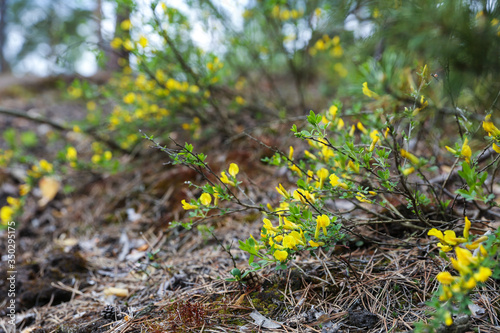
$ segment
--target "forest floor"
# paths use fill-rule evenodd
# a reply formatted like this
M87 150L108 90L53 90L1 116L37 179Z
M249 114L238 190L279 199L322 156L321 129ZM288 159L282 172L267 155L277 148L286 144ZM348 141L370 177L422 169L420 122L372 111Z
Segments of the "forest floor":
M242 270L248 269L248 254L238 249L238 242L253 234L257 239L262 225L262 216L257 212L247 211L225 216L215 216L189 230L180 227L170 228L168 222L181 219L185 215L180 202L191 195L186 180L200 184L201 178L192 170L165 164L169 157L146 144L132 156L120 156L120 163L126 167L116 174L70 173L62 181L75 189L69 194L60 193L43 209L37 206L37 197L28 203L17 230L17 276L16 287L17 331L38 333L65 332L400 332L411 331L415 322L430 318L426 304L438 286L434 276L446 267L436 254L436 245L422 232L387 224L357 226L346 244L328 252L306 253L296 258L289 269L277 272L270 268L251 274L242 283L226 281L234 264ZM273 153L253 140L242 138L228 140L213 138L198 147L212 158L208 161L216 170L225 168L231 162L239 163L243 185L251 192L258 188L274 188L280 180L284 183L288 181L283 170L270 167L259 161ZM61 100L55 89L35 86L28 89L22 84L0 91L1 106L41 114L54 120L69 121L85 117L85 107L74 102ZM497 281L489 280L480 295L474 296L473 315L456 318L453 326L441 332L499 332L500 289ZM0 129L32 130L41 133L54 130L44 124L38 124L26 119L0 116ZM14 169L0 169L0 204L8 195L16 194L20 179ZM270 145L285 149L290 145L289 124L283 124L276 127L278 141L263 134L260 139ZM5 319L6 295L6 262L0 264L0 318ZM54 153L51 147L41 143L32 150L39 158ZM67 132L60 134L65 141L85 141L89 138L74 138ZM498 227L486 221L476 232ZM0 245L0 254L5 256L6 246L3 240ZM0 325L0 333L7 329L4 320ZM272 200L275 205L278 197L268 197L261 201ZM6 232L0 232L0 237L6 240ZM338 205L349 205L339 200Z

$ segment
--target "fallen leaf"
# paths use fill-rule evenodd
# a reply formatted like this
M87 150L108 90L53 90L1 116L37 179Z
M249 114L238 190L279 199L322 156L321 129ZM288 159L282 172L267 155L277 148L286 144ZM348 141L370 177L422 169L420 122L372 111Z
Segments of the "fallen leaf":
M260 327L271 329L281 328L282 327L281 323L278 322L267 318L262 315L258 312L257 311L253 311L250 315L254 320L254 324Z
M40 207L44 207L51 201L52 201L57 194L59 190L61 185L59 181L52 177L42 177L39 182L39 186L42 196L42 197L38 202L38 206Z
M473 317L480 317L477 315L481 315L485 313L485 309L482 307L476 304L473 303L468 305L469 310L470 310Z
M129 293L128 289L122 288L111 287L104 289L103 293L107 296L109 296L113 295L119 297L126 297L130 294Z

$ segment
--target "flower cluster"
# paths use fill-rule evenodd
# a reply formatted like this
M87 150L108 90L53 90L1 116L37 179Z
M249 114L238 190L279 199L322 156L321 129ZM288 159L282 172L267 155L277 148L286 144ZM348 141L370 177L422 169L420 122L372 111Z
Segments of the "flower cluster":
M193 210L192 214L189 214L193 217L206 217L208 212L213 208L218 206L220 197L226 200L231 199L226 187L220 185L212 186L208 184L203 188L203 192L197 200L193 199L188 203L185 199L181 201L184 210ZM236 177L239 172L239 166L235 163L231 163L228 170L229 177L223 170L219 179L222 184L237 187L239 183L236 178ZM211 205L213 196L215 202Z
M447 271L439 273L436 278L441 284L439 299L442 302L450 301L450 304L455 301L460 297L469 293L475 288L477 284L486 282L492 274L492 270L488 267L484 267L483 263L488 256L488 253L482 243L486 241L489 237L485 236L479 237L473 241L469 233L471 223L469 219L465 216L465 224L463 232L463 237L457 237L456 233L452 230L446 230L444 233L434 228L429 231L427 235L436 237L441 242L437 244L443 256L451 262L452 266L460 275L456 276ZM443 320L448 327L453 323L451 310L443 312ZM449 258L444 255L445 252L450 252L453 248L455 252L456 258Z

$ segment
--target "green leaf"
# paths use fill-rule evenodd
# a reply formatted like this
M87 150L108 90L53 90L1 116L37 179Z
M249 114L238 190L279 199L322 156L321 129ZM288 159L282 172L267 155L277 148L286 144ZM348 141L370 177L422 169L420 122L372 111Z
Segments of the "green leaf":
M36 146L37 142L38 144L38 139L36 133L32 131L27 131L22 133L20 139L22 144L27 147L30 148Z

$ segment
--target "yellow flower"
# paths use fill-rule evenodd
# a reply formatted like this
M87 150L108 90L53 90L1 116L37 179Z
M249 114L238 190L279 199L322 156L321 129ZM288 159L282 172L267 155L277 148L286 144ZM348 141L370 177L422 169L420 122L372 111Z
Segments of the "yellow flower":
M148 42L147 38L143 36L142 35L139 39L139 46L140 44L142 48L145 48L147 46Z
M467 249L472 250L474 250L481 246L481 243L487 240L489 238L486 236L481 236L473 242L465 245Z
M355 130L355 126L354 123L351 127L350 131L349 132L349 136L351 136L351 138L354 134Z
M200 208L198 206L194 205L191 204L186 202L186 200L183 200L181 201L183 209L188 210L193 209L195 209Z
M362 86L363 88L362 90L364 95L371 98L378 99L379 97L380 96L376 93L370 90L367 85L367 82L364 82Z
M283 228L289 230L296 230L301 228L296 224L290 221L285 217L284 216L283 221L284 223Z
M283 250L276 250L273 255L276 259L282 262L283 262L287 259L288 255L288 252Z
M263 226L268 232L269 233L273 236L279 231L278 228L274 227L269 219L265 218L266 219L263 219L264 226Z
M474 278L470 278L468 281L463 284L463 287L466 289L470 290L476 287L477 283L477 282Z
M132 26L131 22L129 22L131 21L127 19L123 21L122 21L120 25L121 29L126 30L130 30L130 29Z
M492 145L493 150L496 152L500 154L500 147L494 143Z
M338 121L337 125L337 129L340 130L344 127L345 124L342 118L339 118Z
M471 227L471 223L467 216L466 218L465 216L465 224L464 228L463 233L464 238L467 240L469 239L469 232Z
M103 155L104 159L106 160L110 160L112 157L112 153L109 151L105 151Z
M221 177L220 179L222 183L228 184L234 186L236 186L235 182L231 181L227 176L225 172L221 172Z
M329 178L330 179L330 183L332 186L333 187L339 186L346 190L349 189L348 185L340 181L339 177L337 175L333 174L331 174Z
M338 109L339 108L335 105L333 105L329 107L329 110L328 110L332 118L332 120L335 120Z
M77 158L77 150L73 147L68 147L66 153L66 159L69 160L76 160Z
M31 186L28 184L23 184L19 185L19 195L23 196L29 193L31 189Z
M129 104L135 103L134 102L136 98L135 94L131 92L129 92L123 99L124 103Z
M204 205L206 206L210 205L212 199L209 193L203 193L200 197L200 202Z
M360 192L357 192L356 195L356 199L361 202L364 203L372 203L371 201L367 199L365 195Z
M53 165L44 159L43 159L39 161L40 168L44 171L49 172L49 173L53 171Z
M376 130L373 130L370 134L371 139L372 137L372 142L368 151L371 152L374 150L375 146L379 140L380 139L378 135L380 133Z
M288 156L289 160L293 160L294 149L293 146L290 146L289 149L289 154Z
M356 127L362 132L365 134L368 132L367 130L361 122L357 122L357 123Z
M478 272L474 274L474 279L475 279L480 282L486 282L488 279L492 274L492 272L490 268L484 267L481 266Z
M330 225L330 220L328 216L326 215L321 215L316 218L316 224L317 222L315 233L315 239L318 239L320 230L320 228L323 229L323 232L325 236L327 236L327 232L326 227Z
M462 146L461 152L461 156L465 158L466 162L470 162L470 160L472 153L470 146L468 144L468 138L465 138L464 142Z
M286 235L283 239L283 245L285 248L294 249L298 243L298 240L294 237L290 235Z
M359 164L357 163L355 163L351 160L349 160L347 167L353 171L353 172L358 173L359 173Z
M8 206L3 206L0 210L0 218L4 225L11 221L11 219L13 216L14 215L14 211L12 207Z
M280 182L279 187L276 187L276 189L280 195L281 194L285 199L290 199L291 197L290 193L284 189L284 188L281 184Z
M329 173L327 169L325 168L320 168L316 173L319 179L319 188L323 188L324 183L325 179L329 176Z
M484 121L483 122L483 129L491 136L498 137L496 136L500 135L500 131L491 121L491 114L490 114L486 116Z
M300 189L298 189L293 192L293 198L298 201L301 201L303 205L310 203L315 203L315 199L314 195L307 191Z
M325 245L325 243L323 242L316 242L312 240L310 240L309 243L309 245L313 247L317 247Z
M91 159L92 163L97 164L101 161L101 156L97 154L94 154Z
M456 277L452 276L449 272L440 272L436 277L437 280L441 283L445 285L449 285L455 281Z
M403 149L401 149L400 154L401 152L401 156L405 158L410 160L413 164L418 165L420 160L418 160L420 159L411 153Z
M237 164L233 163L231 163L228 172L229 170L229 174L233 177L237 177L236 176L239 172L239 168Z
M299 177L302 177L302 171L296 166L298 165L293 164L292 163L289 167L290 170L297 173Z
M448 310L445 314L445 325L447 326L451 326L453 324L453 320L450 312Z
M113 49L119 49L122 44L122 40L119 38L117 37L113 39L110 44Z
M407 167L409 168L405 168L402 172L403 175L406 176L407 176L413 173L414 171L415 173L415 168L413 167Z
M244 105L246 101L245 100L243 97L239 96L238 95L235 99L235 102L240 105Z

